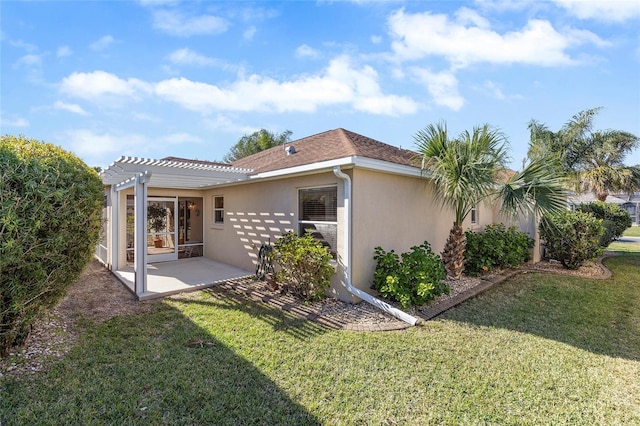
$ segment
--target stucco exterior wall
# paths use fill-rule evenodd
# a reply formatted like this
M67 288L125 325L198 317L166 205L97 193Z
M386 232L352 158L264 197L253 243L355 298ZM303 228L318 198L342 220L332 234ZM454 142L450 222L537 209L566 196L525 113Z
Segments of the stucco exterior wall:
M385 251L394 250L398 253L408 251L411 247L428 241L434 253L441 253L454 220L454 214L450 209L441 207L441 203L435 199L433 184L429 180L418 177L410 177L377 172L356 168L353 179L353 235L352 284L360 289L371 292L370 288L373 282L373 273L375 269L374 250L376 246L381 246ZM478 207L478 222L472 226L469 215L463 224L463 229L480 229L493 222L493 211L491 207L481 203Z
M270 240L273 244L277 237L288 231L298 231L298 189L313 187L330 186L338 184L337 178L331 172L319 174L221 187L206 191L205 196L205 217L204 238L205 256L246 270L251 272L255 271L256 260L260 246ZM214 224L213 200L215 196L224 196L224 224ZM343 197L342 185L338 185L338 251L341 251L342 245L340 230L343 226L341 205ZM333 278L337 281L339 273Z

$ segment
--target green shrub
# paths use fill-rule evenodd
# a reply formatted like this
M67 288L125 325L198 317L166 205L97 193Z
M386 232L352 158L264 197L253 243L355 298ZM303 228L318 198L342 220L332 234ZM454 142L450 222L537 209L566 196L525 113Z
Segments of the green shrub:
M613 204L609 204L599 201L580 205L577 210L594 215L595 217L604 221L605 231L600 242L601 247L607 247L610 243L619 238L623 235L624 231L632 225L632 221L628 212L617 205Z
M540 232L546 251L546 257L560 261L568 269L577 269L587 260L595 258L602 254L603 248L598 244L604 231L602 220L595 217L591 214L578 211L573 212L565 210L544 216L540 224Z
M280 269L277 273L277 280L285 284L289 292L308 301L322 299L330 286L331 277L335 271L329 262L332 258L327 248L314 238L309 231L301 237L292 232L288 232L278 239L274 245L273 257Z
M449 294L449 286L443 281L446 277L445 270L440 257L432 252L429 244L425 241L422 245L412 247L410 252L403 253L399 257L394 251L386 252L380 247L376 247L374 259L377 263L374 275L374 283L372 287L384 297L397 301L405 308L414 305L418 306L423 305L443 294Z
M95 170L88 167L74 155L56 146L23 137L7 136L0 137L0 355L5 355L10 347L21 344L26 338L33 322L43 310L52 306L63 296L68 286L75 281L91 259L101 231L103 195L103 186Z
M534 245L534 240L525 233L517 231L515 227L506 228L504 224L486 225L484 232L466 231L466 238L467 243L465 253L465 273L476 276L482 273L498 268L515 267L531 259L531 251Z

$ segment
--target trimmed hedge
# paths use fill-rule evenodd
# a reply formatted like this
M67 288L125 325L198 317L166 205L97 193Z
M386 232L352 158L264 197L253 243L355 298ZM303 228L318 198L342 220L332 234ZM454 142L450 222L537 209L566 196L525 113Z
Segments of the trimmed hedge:
M476 276L485 272L489 272L496 268L515 267L530 260L534 242L526 233L518 231L513 226L507 229L504 224L486 225L484 232L466 231L466 238L467 243L465 253L465 274Z
M596 258L602 254L603 248L598 244L605 230L601 220L591 214L578 211L563 210L543 217L539 227L541 236L546 250L546 257L560 261L565 268L572 269L578 269L585 261Z
M594 215L597 219L602 219L605 230L600 241L601 247L607 247L610 243L619 238L623 235L624 231L632 225L632 221L628 212L617 205L613 204L609 204L599 201L580 205L577 210Z
M5 356L10 347L22 344L30 332L32 323L44 309L51 307L65 294L67 287L77 279L92 257L100 236L102 221L103 185L95 170L90 168L74 155L54 145L27 138L7 135L0 138L0 355Z

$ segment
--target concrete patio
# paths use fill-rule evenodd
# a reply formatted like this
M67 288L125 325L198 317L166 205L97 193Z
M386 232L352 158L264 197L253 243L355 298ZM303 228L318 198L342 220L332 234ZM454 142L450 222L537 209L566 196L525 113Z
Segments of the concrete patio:
M251 271L247 271L202 257L196 257L172 261L147 264L147 291L139 295L139 300L149 300L183 292L194 291L220 284L228 280L241 278L254 275ZM115 276L134 293L134 270L131 266L114 272Z

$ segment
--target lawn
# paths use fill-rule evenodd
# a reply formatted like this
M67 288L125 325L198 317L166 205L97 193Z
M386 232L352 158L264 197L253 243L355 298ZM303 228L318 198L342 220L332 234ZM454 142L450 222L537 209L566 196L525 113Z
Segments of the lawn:
M19 380L5 378L0 389L0 424L266 424L586 424L640 424L640 253L628 253L605 260L614 274L612 279L600 280L529 273L513 277L477 297L420 326L397 332L362 333L330 330L264 306L204 292L165 301L146 314L117 317L101 324L89 323L71 353L47 371ZM187 344L200 337L202 345Z
M633 237L640 237L640 226L633 226L628 228L627 229L623 234L624 236Z

